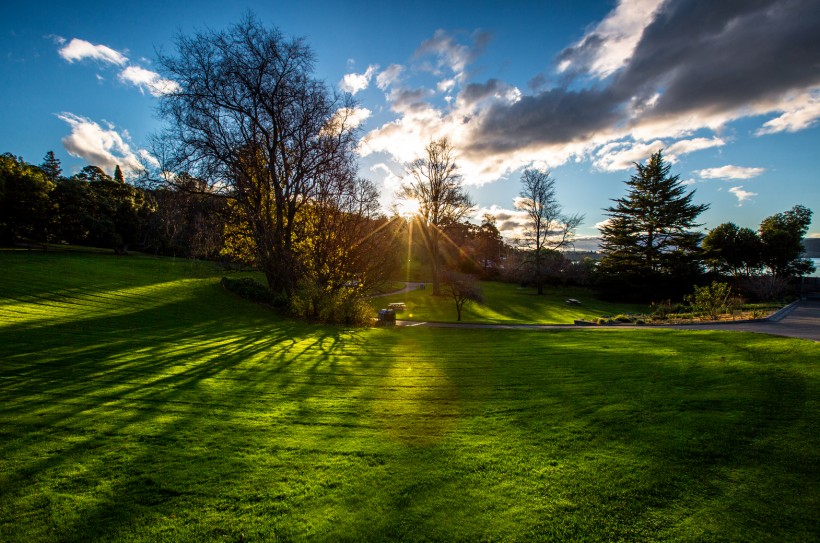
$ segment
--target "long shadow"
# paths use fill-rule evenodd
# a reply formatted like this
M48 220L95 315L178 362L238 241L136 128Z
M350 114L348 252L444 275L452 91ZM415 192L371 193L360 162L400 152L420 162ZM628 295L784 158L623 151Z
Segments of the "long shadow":
M0 540L22 535L10 514L18 510L41 527L30 540L89 541L139 531L159 536L165 528L182 539L230 539L425 540L523 539L529 534L559 540L663 539L674 526L664 517L649 534L635 532L663 511L694 508L705 494L725 525L748 522L750 514L720 517L720 507L739 507L726 472L771 466L775 474L760 487L775 494L784 474L818 482L816 463L802 451L820 443L799 426L817 427L817 415L808 412L819 388L817 374L780 366L768 340L748 336L744 348L725 344L723 334L686 334L687 347L674 332L656 331L625 336L564 332L444 330L351 331L278 321L248 305L246 313L217 307L232 302L213 287L201 288L194 299L135 309L132 313L33 327L11 325L0 329L0 392L5 396L0 413L1 502L9 505L0 516ZM791 431L809 442L792 460L787 449L762 454L760 444L781 442ZM808 523L793 511L774 525Z

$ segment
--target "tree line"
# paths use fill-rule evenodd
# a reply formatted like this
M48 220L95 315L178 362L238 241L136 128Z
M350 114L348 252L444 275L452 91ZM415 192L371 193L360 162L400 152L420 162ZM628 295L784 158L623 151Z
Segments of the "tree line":
M571 246L583 216L563 213L551 173L532 169L524 171L518 207L525 217L523 232L512 246L504 242L491 215L475 226L466 219L474 207L464 188L449 140L431 140L417 160L406 165L407 174L397 196L418 203L418 211L409 219L381 214L375 184L358 176L355 154L358 138L355 104L349 95L338 94L313 75L315 57L303 39L291 38L249 16L224 30L208 30L178 37L175 52L158 57L162 76L177 83L173 91L160 97L159 112L167 128L154 139L152 153L160 165L127 184L118 165L111 176L95 165L64 178L60 163L50 151L38 166L8 154L0 156L0 243L28 240L107 246L123 254L133 247L162 254L248 263L264 273L271 300L301 317L340 322L362 321L370 310L361 303L363 295L401 274L406 258L415 257L427 265L435 296L447 288L458 304L464 293L477 297L468 276L520 281L542 293L547 284L558 282L590 283L607 295L643 299L678 298L704 279L704 263L715 273L754 280L767 275L781 280L810 271L810 262L802 260L800 242L810 223L811 211L801 206L766 219L757 233L727 223L703 238L697 218L709 205L696 203L658 151L627 182L627 196L615 199L602 228L601 262L571 262L561 251Z

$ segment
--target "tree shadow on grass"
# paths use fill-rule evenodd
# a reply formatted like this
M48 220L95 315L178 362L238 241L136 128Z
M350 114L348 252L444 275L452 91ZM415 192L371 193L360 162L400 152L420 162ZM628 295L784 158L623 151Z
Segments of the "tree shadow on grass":
M817 503L816 491L802 502L783 495L789 482L808 490L819 480L812 454L818 419L809 408L818 391L817 373L777 365L794 344L772 353L769 341L748 335L743 342L726 342L727 335L660 331L597 334L459 330L348 331L279 321L247 304L238 313L216 289L204 288L195 298L112 316L33 327L4 327L0 335L17 345L0 368L4 397L0 457L5 459L0 497L0 539L83 541L99 539L462 540L490 539L627 540L687 538L685 523L698 522L708 537L728 539L744 530L758 540L764 531L754 520L770 505L765 492L787 504L769 526L772 534L811 533L804 506Z

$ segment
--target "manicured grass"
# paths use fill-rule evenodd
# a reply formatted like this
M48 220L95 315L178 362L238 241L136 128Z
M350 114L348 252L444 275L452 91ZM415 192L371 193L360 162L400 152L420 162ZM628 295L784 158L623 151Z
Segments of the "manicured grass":
M0 541L816 541L820 536L816 515L820 507L820 348L816 343L750 334L600 329L550 332L405 328L361 330L309 326L284 320L219 288L219 272L204 264L135 257L0 253Z
M577 287L547 287L544 295L537 295L534 288L522 288L514 284L495 282L482 282L483 303L467 302L462 313L462 322L473 323L518 324L571 324L577 319L595 319L603 315L611 315L648 312L648 307L644 305L605 302L595 298L591 290ZM418 321L456 322L457 314L454 301L443 288L443 296L431 296L430 284L427 288L373 300L374 308L385 307L390 302L406 302L407 311L397 314L398 319ZM566 299L580 300L581 305L567 305Z

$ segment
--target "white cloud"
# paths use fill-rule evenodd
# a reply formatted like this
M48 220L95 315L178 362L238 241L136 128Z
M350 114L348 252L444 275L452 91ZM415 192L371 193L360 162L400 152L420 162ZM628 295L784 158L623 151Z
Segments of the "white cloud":
M737 197L739 206L744 202L748 200L752 197L757 195L757 193L752 192L744 190L742 186L730 187L729 192L733 194Z
M726 180L735 179L749 179L758 176L764 172L765 168L753 167L744 167L729 165L721 167L704 169L694 172L704 179L722 179Z
M558 71L563 72L569 69L587 71L600 78L604 78L625 65L632 55L645 29L652 21L657 10L664 0L621 0L615 9L578 42L566 50L558 65Z
M158 159L156 159L152 154L151 156L150 152L145 149L140 149L138 152L139 155L145 163L154 168L159 168L161 165Z
M709 138L701 138L703 137L678 141L670 145L665 152L670 156L677 156L713 147L717 147L725 145L727 143L722 139L717 137Z
M143 168L142 164L125 137L112 128L105 129L97 123L87 118L70 113L66 112L58 114L58 118L68 123L72 132L61 140L67 152L73 156L82 158L94 165L101 167L112 173L116 165L120 165L125 174L134 174ZM144 157L143 150L137 151Z
M641 162L659 150L664 148L664 142L657 140L650 143L639 143L617 142L610 143L603 146L596 152L597 158L594 162L595 166L602 170L611 172L632 169L635 162Z
M346 74L339 83L339 87L342 91L351 93L353 95L367 88L375 72L378 68L378 65L370 65L365 72L361 74L353 73Z
M385 90L399 79L404 70L403 66L396 64L392 64L377 75L376 78L377 87L381 90Z
M96 45L84 40L74 38L68 44L61 48L58 52L60 56L70 63L73 62L86 59L92 59L111 64L122 66L126 64L128 60L126 56L119 52L107 46L100 44Z
M160 96L174 92L179 90L179 86L176 82L163 78L157 73L138 66L128 66L119 75L119 79L123 82L132 84L136 86L142 91L147 90L152 96Z
M473 222L480 223L483 221L483 217L488 214L496 217L496 225L500 234L509 240L521 239L524 235L524 231L528 222L528 218L526 212L516 209L510 209L495 205L488 207L481 207L475 210L472 215Z
M794 132L808 128L816 123L820 116L820 87L816 87L795 97L790 97L781 103L781 115L765 123L755 134L759 135L773 134L780 132Z

